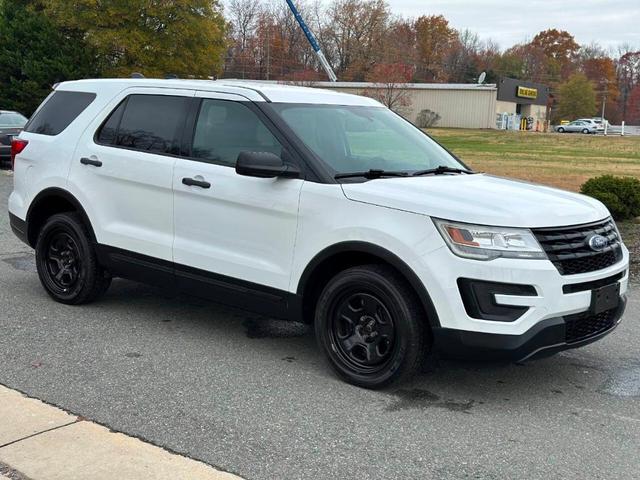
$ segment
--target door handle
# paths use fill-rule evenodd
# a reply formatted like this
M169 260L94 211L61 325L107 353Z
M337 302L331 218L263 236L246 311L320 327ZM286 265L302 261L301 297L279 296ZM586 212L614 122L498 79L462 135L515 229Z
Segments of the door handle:
M97 167L101 167L102 165L102 161L92 159L84 157L80 159L80 163L84 165L91 165Z
M182 181L183 184L189 186L196 186L202 188L207 189L211 187L211 184L208 182L191 178L183 178Z

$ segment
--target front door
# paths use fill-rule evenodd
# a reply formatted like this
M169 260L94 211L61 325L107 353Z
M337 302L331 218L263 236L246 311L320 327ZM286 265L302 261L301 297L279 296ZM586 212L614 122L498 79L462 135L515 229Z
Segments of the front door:
M243 151L261 151L282 155L285 141L252 103L237 95L200 92L195 94L198 101L189 158L177 160L173 176L175 229L174 256L178 281L186 290L229 303L254 302L260 304L260 308L277 315L285 311L298 217L298 206L303 180L278 178L270 179L241 176L235 172L235 164L239 153Z

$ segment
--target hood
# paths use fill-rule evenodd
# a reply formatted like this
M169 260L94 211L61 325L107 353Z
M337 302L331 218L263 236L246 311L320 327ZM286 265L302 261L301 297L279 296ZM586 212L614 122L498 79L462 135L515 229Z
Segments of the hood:
M350 200L456 221L488 225L536 228L582 224L601 220L610 215L607 209L598 201L590 197L545 186L483 174L467 175L443 175L408 178L383 178L361 183L341 184L345 195Z

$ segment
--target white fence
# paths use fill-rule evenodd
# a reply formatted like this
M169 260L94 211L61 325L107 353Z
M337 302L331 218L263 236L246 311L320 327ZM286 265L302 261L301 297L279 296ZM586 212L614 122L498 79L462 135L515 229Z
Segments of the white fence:
M624 134L625 136L629 135L634 136L640 135L640 126L634 126L624 125L624 131L622 125L609 125L607 129L607 135L620 135ZM603 134L605 133L599 130L598 134Z

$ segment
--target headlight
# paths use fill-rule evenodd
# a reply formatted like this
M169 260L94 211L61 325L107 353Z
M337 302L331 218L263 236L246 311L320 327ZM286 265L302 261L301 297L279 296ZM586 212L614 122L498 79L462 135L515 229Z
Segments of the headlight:
M492 260L498 258L541 259L548 258L530 230L526 229L501 227L493 227L454 222L434 218L433 220L440 233L453 253L461 257L482 260Z

